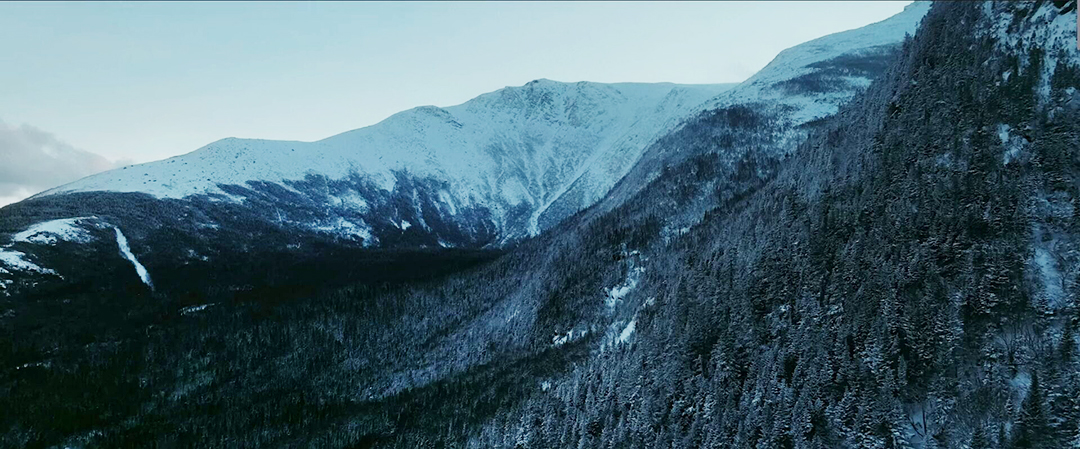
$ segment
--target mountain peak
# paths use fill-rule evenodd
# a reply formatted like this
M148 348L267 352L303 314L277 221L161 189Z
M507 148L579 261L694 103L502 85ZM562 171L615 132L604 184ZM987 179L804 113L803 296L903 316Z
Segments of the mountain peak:
M395 196L413 197L399 206L414 209L411 213L423 215L425 206L443 213L469 206L483 209L486 222L504 241L534 235L602 198L641 158L647 147L691 116L714 107L768 99L803 112L796 122L830 113L869 80L850 76L833 92L794 92L776 83L825 70L814 65L842 54L865 50L867 46L896 44L914 30L925 9L921 4L881 23L823 38L786 50L756 76L739 85L684 85L668 83L628 83L564 82L542 78L490 92L453 107L421 106L394 115L374 125L341 133L315 142L282 141L230 138L219 140L189 154L98 174L40 194L36 198L75 192L137 192L160 198L196 200L209 195L220 201L244 202L257 189L273 189L303 196L315 204L360 195L367 206ZM309 191L312 177L330 182L347 182L341 193ZM425 195L434 198L428 207L417 202ZM386 217L367 217L364 221L382 220Z

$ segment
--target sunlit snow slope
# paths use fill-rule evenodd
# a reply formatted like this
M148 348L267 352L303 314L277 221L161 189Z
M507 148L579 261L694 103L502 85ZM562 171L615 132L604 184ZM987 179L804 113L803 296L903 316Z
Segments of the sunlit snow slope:
M92 176L42 194L47 195L83 191L144 192L158 197L181 198L199 194L224 193L218 185L244 185L250 180L286 184L312 174L338 180L358 174L386 191L393 190L400 174L445 181L447 190L437 193L446 209L479 204L491 209L497 222L506 223L506 212L524 206L528 218L518 225L503 226L504 236L535 234L542 229L540 218L553 202L574 189L575 201L559 218L597 201L636 161L646 145L705 101L732 86L728 85L620 84L572 83L538 80L521 87L504 88L451 108L419 107L395 115L378 124L314 142L277 141L228 138L191 153L161 161L128 167Z

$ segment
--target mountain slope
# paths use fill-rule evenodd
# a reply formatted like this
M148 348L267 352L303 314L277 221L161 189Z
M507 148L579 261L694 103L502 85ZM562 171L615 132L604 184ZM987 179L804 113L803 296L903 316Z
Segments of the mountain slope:
M1080 58L1070 39L1049 39L1076 24L1076 2L943 3L935 5L922 28L868 90L834 117L802 128L810 137L791 148L781 139L748 138L773 126L729 107L701 116L658 144L683 157L667 161L629 197L601 203L481 269L442 283L394 293L386 299L406 310L375 322L394 322L394 331L373 330L382 344L365 345L369 336L342 339L343 348L363 347L385 370L339 370L342 377L378 388L353 395L365 405L307 429L314 436L377 447L451 446L525 448L569 447L758 448L1073 448L1080 435L1076 399L1080 386L1076 354L1077 226ZM297 327L333 326L365 313L360 310L305 319ZM729 160L731 149L747 144L770 149ZM222 403L229 394L219 389L206 403ZM362 296L346 294L334 304L343 305Z
M183 198L195 195L228 195L219 185L245 185L249 182L274 183L294 191L309 174L336 180L359 177L385 191L393 191L400 175L445 182L445 189L438 192L436 206L452 214L455 209L480 205L491 210L505 240L539 233L541 215L574 185L582 186L576 208L590 205L619 179L636 160L644 146L706 100L727 89L731 85L707 85L562 83L539 79L520 87L506 88L449 108L426 106L399 113L375 125L314 142L273 141L229 138L186 155L106 172L39 194L38 198L65 193L98 191L147 193L159 198ZM525 209L525 217L517 221L508 215L517 209ZM364 210L364 200L352 198L357 209Z
M603 277L600 286L634 286L609 313L598 295L551 294L543 311L560 311L561 328L591 331L577 342L593 351L555 374L535 368L512 371L532 384L501 397L505 407L488 417L480 407L472 409L483 427L462 437L472 447L1058 448L1075 446L1078 437L1076 339L1077 208L1080 60L1073 38L1057 38L1076 25L1076 3L1066 2L936 3L917 35L868 91L834 117L814 126L808 141L775 160L753 154L730 167L721 144L700 144L694 155L669 165L632 198L579 224L573 248L624 248L621 265L595 257L575 265L614 267L626 277ZM671 143L678 146L725 133L731 118L721 113L718 121L707 115ZM665 234L664 227L689 199L700 205L690 226ZM406 447L428 428L403 419L394 430L416 425L415 439L387 437L389 446ZM464 399L484 390L479 382L457 390ZM425 424L458 420L446 409ZM593 301L603 319L577 312ZM568 275L577 282L591 273L584 267Z
M758 195L810 135L827 125L821 121L803 122L794 106L757 101L726 104L698 114L664 134L600 204L549 227L549 232L524 240L503 255L449 275L389 286L364 284L281 299L272 290L235 281L230 269L206 273L214 293L203 296L174 291L166 277L179 278L172 285L204 281L181 270L173 256L197 248L218 248L210 259L239 261L228 268L257 263L268 253L223 254L228 247L313 246L277 232L249 210L282 208L286 198L296 201L287 214L302 212L302 195L268 186L218 187L254 205L208 201L196 208L181 199L87 192L40 197L12 209L27 218L13 227L21 232L52 212L71 218L85 202L130 237L132 253L148 270L158 291L147 294L127 259L102 257L94 274L123 266L130 282L100 291L73 289L39 298L2 302L15 313L0 328L15 344L0 347L5 366L0 401L33 405L28 412L0 414L9 441L33 445L144 446L311 445L354 447L697 447L706 433L718 447L781 446L834 447L831 432L785 434L780 422L806 424L777 413L776 428L756 425L768 406L751 398L793 390L768 379L791 379L786 367L827 374L809 362L831 360L815 352L823 345L846 348L843 336L799 341L806 351L789 363L769 341L788 341L778 325L786 287L814 285L823 270L785 271L758 261L801 257L799 267L808 266L805 233L820 210L797 201L789 212L799 220L774 222L773 193ZM840 102L836 89L851 97L889 64L873 63L852 83L834 83L814 94ZM175 245L177 224L157 225L162 217L189 215L184 220L220 228ZM321 271L348 270L357 254L341 251L342 243L330 242L334 253L322 254ZM103 254L118 252L114 232L108 227L95 234ZM810 72L840 70L859 61L831 57ZM264 282L286 270L255 270ZM807 320L802 332L829 329ZM12 249L30 251L32 242L16 242ZM882 55L871 52L864 61L881 61ZM789 163L796 169L813 158ZM315 184L333 191L335 183Z
M717 152L729 168L748 156L776 157L790 153L803 141L816 122L835 114L839 107L851 100L886 69L906 36L913 35L930 6L930 2L913 2L900 13L883 21L860 28L827 36L784 50L763 69L744 82L710 100L694 118L657 141L646 150L639 162L592 213L607 211L621 204L658 176L664 168L705 152ZM691 204L678 213L698 216L703 211ZM679 229L688 224L676 219L672 226Z
M1062 448L1080 442L1080 369L1076 334L1080 237L1080 56L1067 32L1076 22L1076 1L935 3L916 35L885 61L868 54L874 82L831 117L815 121L792 105L725 103L691 118L650 145L642 159L601 202L498 256L449 275L389 286L356 285L277 302L252 293L198 304L161 286L165 265L132 248L159 286L154 297L136 289L72 289L30 301L0 300L0 409L3 445L39 447L253 446L544 448ZM108 223L82 218L18 229L14 250L85 241L116 242ZM840 56L814 67L822 80L863 63ZM102 274L114 263L140 283L126 259L100 259ZM165 201L140 197L152 222ZM805 82L825 93L836 83Z
M672 145L685 123L700 123L696 117L723 109L730 131L723 139L739 134L740 111L752 111L754 120L771 123L763 136L776 142L769 151L786 152L806 136L803 124L831 113L868 84L903 37L913 32L927 7L916 3L894 18L789 49L753 78L736 87L633 84L562 83L542 80L480 96L462 105L446 108L424 107L400 113L376 125L310 143L226 139L186 155L99 174L38 195L26 201L0 209L0 232L13 236L43 222L95 216L104 228L119 227L129 240L131 251L151 273L176 267L237 260L262 252L302 258L312 248L378 248L391 249L501 247L547 229L603 198L615 186L619 187L601 209L616 206L653 178L661 167L694 153L693 144ZM29 263L62 276L75 277L107 247L86 245L58 253L46 245L11 240L0 249L24 268ZM20 269L12 262L1 275L11 284L20 272L26 285L46 281L49 273ZM733 162L749 151L766 151L742 140L724 156Z

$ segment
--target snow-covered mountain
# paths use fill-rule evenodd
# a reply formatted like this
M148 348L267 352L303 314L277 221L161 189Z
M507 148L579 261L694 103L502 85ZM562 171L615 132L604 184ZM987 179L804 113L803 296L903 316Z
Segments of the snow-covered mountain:
M831 114L871 82L907 35L913 34L930 4L919 2L886 21L828 36L788 49L752 78L738 85L610 84L540 80L486 94L460 105L443 108L428 106L401 112L377 124L313 142L224 139L182 156L105 172L42 193L0 211L0 263L10 272L63 275L65 269L55 265L87 256L89 249L55 251L56 242L90 248L92 244L44 238L33 241L14 238L43 223L61 219L77 228L93 225L90 234L117 254L116 230L125 236L124 258L140 260L151 274L157 264L199 263L226 253L239 254L270 249L303 253L313 245L386 248L463 247L498 247L537 234L605 198L618 184L634 190L650 174L619 184L629 174L662 166L676 156L672 145L656 144L704 115L740 107L768 119L747 132L779 135L793 145L806 135L800 125ZM741 145L737 151L750 151L754 145Z
M867 88L875 75L890 61L889 53L908 35L914 35L921 20L929 11L931 2L919 1L906 6L902 12L882 21L860 28L825 36L782 51L764 68L736 87L715 98L710 105L717 107L734 104L751 104L765 102L788 106L792 109L791 120L798 124L835 114L839 106L852 98L855 92Z
M276 181L235 179L192 194L80 191L46 195L0 210L0 411L0 447L196 446L294 446L309 441L325 447L614 448L1044 448L1077 447L1080 429L1076 310L1080 309L1080 187L1080 52L1074 46L1077 0L935 3L912 40L890 42L922 15L915 4L903 17L789 50L753 80L717 96L645 147L639 159L601 200L532 237L496 250L474 250L505 237L484 202L441 216L439 192L453 193L441 166L424 173L390 171L391 179L351 172L338 180L318 171ZM424 249L436 239L474 248ZM370 226L369 236L353 241L344 231L361 232L358 222ZM451 268L416 276L426 266Z
M383 191L393 192L400 176L436 180L446 186L433 194L440 212L453 214L458 207L480 206L490 211L502 241L535 234L601 198L636 163L648 145L692 113L723 105L770 101L796 107L795 121L802 122L834 113L838 105L869 84L872 73L863 68L829 72L822 64L840 57L857 57L878 52L912 33L930 4L917 2L898 15L877 24L811 41L780 53L765 69L728 92L732 85L711 85L563 83L543 79L485 94L463 104L445 108L426 106L404 111L377 124L313 142L226 138L183 156L104 172L39 194L37 198L72 192L141 192L160 198L185 198L206 195L242 202L243 195L231 195L222 186L272 183L301 194L296 184L312 176L336 180L361 178ZM362 212L369 201L349 191L343 196L329 195L330 200Z
M593 210L594 214L604 213L628 201L650 182L660 176L663 169L702 152L712 152L732 166L755 154L769 157L790 154L805 140L814 122L835 114L840 107L870 86L874 79L885 70L898 52L905 37L914 35L922 19L930 10L931 3L919 1L906 6L902 12L882 21L860 28L825 36L785 50L749 79L709 100L694 117L673 130L648 149L630 172ZM678 230L700 220L702 211L690 204L683 204L679 211L680 216L669 216L667 226Z
M437 181L446 187L433 193L440 212L453 215L459 207L480 206L490 210L502 240L539 233L544 227L596 201L635 163L646 145L702 104L732 85L711 85L562 83L543 79L485 94L461 105L444 108L424 106L396 114L383 122L314 142L280 141L227 138L190 153L161 161L127 167L95 175L46 192L38 197L74 192L142 192L161 198L185 198L202 195L223 195L223 199L242 201L242 195L229 195L222 185L246 186L249 182L272 183L301 194L296 183L311 175L336 180L359 178L384 191L393 192L400 176ZM371 198L357 197L354 191L342 196L331 195L329 199L362 212ZM551 206L568 195L574 196L561 211L550 211Z

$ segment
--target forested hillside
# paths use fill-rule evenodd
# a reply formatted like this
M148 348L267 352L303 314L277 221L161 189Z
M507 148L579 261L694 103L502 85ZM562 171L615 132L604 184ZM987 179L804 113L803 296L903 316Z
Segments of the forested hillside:
M0 355L18 367L0 372L0 444L7 446L198 447L305 446L371 448L1052 448L1080 446L1080 360L1076 337L1080 286L1080 59L1075 48L1076 1L1004 3L942 2L934 4L915 36L893 48L822 64L826 70L784 86L802 92L835 90L846 70L879 74L867 89L830 118L797 123L778 105L739 104L705 112L653 144L639 163L599 203L504 252L443 253L445 266L411 278L349 284L336 276L325 288L272 295L263 290L193 299L129 288L70 294L68 303L39 301L35 314L63 307L110 307L111 321L55 322L41 326L3 324L6 335L27 331Z
M797 152L781 163L774 178L759 168L763 186L719 202L681 237L649 245L648 273L624 318L633 334L588 361L573 366L559 381L491 421L469 441L476 447L1046 447L1074 447L1080 430L1076 400L1080 379L1076 358L1077 188L1080 107L1075 46L1067 32L1076 20L1074 2L998 4L936 3L915 39L906 42L900 59L856 102L817 128ZM651 188L668 183L686 189L719 172L703 157L667 171ZM656 218L667 216L660 200Z

